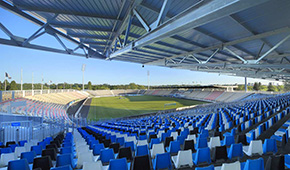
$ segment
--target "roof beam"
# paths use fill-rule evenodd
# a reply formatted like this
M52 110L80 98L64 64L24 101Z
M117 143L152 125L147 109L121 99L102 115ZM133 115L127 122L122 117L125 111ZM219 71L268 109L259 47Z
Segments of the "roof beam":
M112 32L110 28L102 28L94 27L84 26L72 25L57 23L52 23L54 22L50 23L50 25L51 25L58 28L62 28L66 29L64 28L71 29L83 30L92 31L108 32L110 33Z
M172 0L164 0L163 3L163 4L160 11L156 21L151 24L150 26L152 30L156 28L164 22L166 15L170 7Z
M263 3L269 0L254 0L256 1L248 0L221 0L213 0L196 9L196 7L192 7L187 9L187 10L172 18L151 32L144 35L140 38L133 42L133 48L139 48L143 46L147 45L182 32L189 29L195 28L221 18L243 10ZM117 51L113 53L112 54L116 53Z

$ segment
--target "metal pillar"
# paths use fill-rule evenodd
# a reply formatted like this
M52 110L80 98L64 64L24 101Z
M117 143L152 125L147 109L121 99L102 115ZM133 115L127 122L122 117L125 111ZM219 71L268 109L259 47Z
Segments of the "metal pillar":
M245 92L247 92L247 77L245 77Z

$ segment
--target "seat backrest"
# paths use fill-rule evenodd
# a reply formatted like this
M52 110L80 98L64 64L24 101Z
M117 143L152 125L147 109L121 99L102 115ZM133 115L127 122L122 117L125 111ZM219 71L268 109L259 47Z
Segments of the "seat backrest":
M73 147L62 147L60 150L60 154L62 154L71 153L72 155L73 151Z
M126 147L130 147L132 151L135 151L135 146L133 141L128 141L130 142L125 142L124 146ZM146 142L147 142L147 140L143 140Z
M166 153L157 154L155 159L154 160L153 165L154 169L166 169L164 168L172 169L172 165L170 155L168 152Z
M19 146L15 148L15 152L14 152L16 157L20 157L20 156L22 152L26 152L26 148L23 146Z
M136 156L142 156L150 154L149 153L148 146L146 145L139 145L141 146L137 146Z
M110 159L115 159L114 153L113 149L102 149L100 153L100 159L102 162L103 163L109 163Z
M188 135L186 139L187 140L194 140L194 143L196 143L196 135L194 134L190 134L192 135Z
M258 154L262 155L263 153L262 141L260 140L252 140L249 146L250 155L251 154Z
M230 145L235 143L234 136L230 135L226 135L228 136L225 136L224 143L224 145L228 146L232 146Z
M44 157L39 157L34 159L33 164L33 169L40 168L43 170L50 170L50 169L53 165L52 166L52 162L49 156L42 156Z
M191 167L193 166L192 157L192 151L190 150L187 150L183 151L178 151L177 160L178 167L176 168L180 168L180 166L182 166L187 165Z
M158 138L153 138L153 140L152 138L149 146L151 150L153 148L151 147L155 144L159 144L160 143L160 139Z
M172 136L174 140L176 140L178 135L178 132L172 132L171 135Z
M8 166L8 170L30 170L29 165L26 159L22 159L18 160L15 160L9 161Z
M220 137L218 136L214 137L211 137L210 139L209 146L211 149L216 147L217 146L221 146L220 139Z
M207 139L208 138L198 137L197 142L197 148L204 148L208 147Z
M136 156L134 157L133 166L132 165L133 169L134 170L146 170L151 169L149 158L149 155L144 155L142 156Z
M183 146L183 150L188 150L189 148L192 152L196 152L194 145L194 140L190 139L192 140L185 140Z
M42 150L42 156L50 156L51 160L55 161L56 160L56 156L57 154L55 149L53 148L49 149Z
M284 170L285 168L285 159L284 155L279 155L277 156L270 156L267 161L265 166L265 170L271 170L275 169Z
M277 151L277 147L276 140L274 139L265 139L263 146L263 151L264 153L271 152L276 153Z
M231 159L235 157L243 157L243 147L242 143L238 143L236 144L232 144L229 151L228 156L229 159Z
M225 146L216 146L214 149L213 155L213 159L214 161L222 159L225 160L227 160L228 156L227 151L227 147Z
M101 151L101 150L105 148L103 143L99 144L95 144L93 148L93 154L95 155L99 155Z
M121 146L124 145L125 139L124 137L117 137L116 140L117 143L120 143Z
M11 153L12 151L13 150L9 147L7 148L0 148L0 155L4 153Z
M96 161L98 162L84 162L83 165L83 170L93 170L91 169L98 170L102 170L102 165L101 161Z
M122 158L120 159L111 159L109 165L109 169L107 170L128 170L128 166L127 163L126 158Z
M239 161L235 161L237 162L229 163L223 163L221 169L222 170L241 170L241 166Z
M197 152L195 156L195 162L194 160L195 164L199 165L197 164L205 162L211 163L210 153L210 149L207 147L203 148L197 149Z
M165 152L164 150L164 146L163 143L158 143L160 144L154 144L151 151L151 157L154 158L155 158L156 154L161 154Z
M171 141L173 141L173 137L171 136L169 137L167 137L165 138L164 147L168 147Z
M178 153L178 152L180 149L180 143L177 141L171 141L169 146L169 150L171 154L174 153Z
M16 158L14 153L4 153L2 154L1 155L0 162L0 166L7 166L9 161L17 159Z
M32 164L35 157L36 157L36 153L33 151L29 151L31 152L22 152L20 158L21 159L26 159L30 165L31 162Z
M132 158L132 154L131 147L123 147L125 148L121 148L119 149L118 158L125 158L129 161L131 161L133 157Z
M38 155L41 155L42 153L42 146L41 145L37 145L35 146L31 146L31 151L36 151L34 152Z
M66 165L70 165L73 169L72 165L73 167L73 158L72 154L66 153L68 154L62 154L57 156L56 163L56 167L64 166Z
M110 149L111 147L114 151L114 153L118 153L119 152L120 144L118 143L111 143L109 146Z
M244 167L244 170L264 170L264 162L263 158L258 158L260 159L256 159L254 160L248 159Z
M244 145L248 145L246 135L245 134L241 134L237 136L236 144L237 143L242 143Z

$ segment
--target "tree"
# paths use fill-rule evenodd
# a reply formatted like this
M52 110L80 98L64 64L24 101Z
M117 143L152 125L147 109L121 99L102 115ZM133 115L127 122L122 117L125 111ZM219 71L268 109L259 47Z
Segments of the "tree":
M290 91L290 81L285 81L284 84L284 90L285 92Z
M268 91L275 91L276 90L275 86L272 85L272 83L269 83L268 87Z
M18 90L16 82L14 80L12 81L11 81L10 85L10 89L8 90Z
M87 85L88 90L92 90L92 84L90 80L88 83L88 87Z
M253 88L253 90L258 91L259 91L259 84L256 82L255 81Z
M1 80L0 83L0 92L3 88L2 85L3 87Z

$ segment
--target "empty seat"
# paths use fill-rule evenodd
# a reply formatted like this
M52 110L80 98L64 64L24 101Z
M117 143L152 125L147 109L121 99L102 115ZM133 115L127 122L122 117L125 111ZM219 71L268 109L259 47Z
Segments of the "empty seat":
M211 136L210 141L208 145L210 149L215 148L217 146L221 146L220 137L218 136L214 137L212 137Z
M136 152L136 156L140 156L149 155L149 153L148 146L146 145L140 145L142 146L137 146Z
M25 144L26 142L27 144L27 140L22 140L18 142L19 146L24 146Z
M234 138L234 136L230 135L226 135L223 141L221 141L221 145L230 146L235 143Z
M199 165L201 163L206 163L210 164L211 163L210 150L207 146L206 148L203 148L197 149L197 152L192 154L193 161L195 165Z
M192 152L196 152L194 145L194 140L190 139L192 140L185 140L183 146L183 150L189 150L189 148Z
M263 152L264 154L270 152L276 153L277 151L277 147L276 140L274 139L265 139L263 146Z
M110 159L115 159L114 153L113 149L102 149L100 153L100 157L98 158L103 162L101 163L105 164L109 163Z
M244 145L248 145L246 135L238 135L236 141L236 143L242 143Z
M111 159L109 163L109 167L108 170L128 170L128 165L126 159L127 158L122 158L120 159Z
M22 152L20 158L22 159L26 159L27 160L29 164L33 163L34 158L36 157L36 153L33 151L29 151L31 152Z
M131 147L124 147L126 148L121 148L119 149L118 158L125 158L128 160L126 161L131 161L133 159L132 154Z
M149 155L145 155L141 156L135 156L134 158L132 168L133 166L133 170L150 170L151 168L149 157Z
M11 153L12 151L13 150L9 147L7 148L1 148L0 151L0 155L4 153Z
M15 148L15 152L14 152L16 157L20 157L20 156L22 152L26 152L26 149L23 145L22 147L19 146Z
M112 148L114 152L114 153L118 153L119 152L120 144L118 143L111 143L109 146L109 148Z
M18 160L15 160L9 161L8 166L8 170L30 170L29 165L26 159L22 159Z
M179 168L185 166L193 167L191 166L193 166L192 157L192 151L190 150L187 150L183 151L178 151L178 155L176 156L172 156L172 160L174 164L175 168Z
M133 141L128 141L130 142L125 142L124 147L130 147L131 149L131 151L135 151L135 146ZM147 140L144 141L147 142Z
M251 141L251 142L249 146L243 146L243 149L244 153L248 155L248 156L252 156L253 154L257 154L261 155L263 154L262 141L260 140L255 140Z
M232 144L229 150L228 154L228 158L230 159L237 158L237 157L242 158L243 156L243 147L242 143L237 143L239 144Z
M9 161L18 159L16 158L14 153L3 153L2 155L1 153L0 162L0 167L3 166L7 166Z
M279 155L277 156L270 156L267 161L265 166L265 170L271 170L275 169L284 170L285 168L285 162L284 164L285 160L284 155Z
M52 166L52 162L49 156L42 156L44 157L39 157L34 159L33 164L33 169L40 168L43 170L50 170L50 169L53 165Z
M165 168L168 169L172 169L172 165L170 157L170 154L168 153L160 153L162 154L158 154L157 153L156 158L153 159L153 168L154 170L165 169Z
M227 150L226 146L216 146L213 150L213 154L212 158L213 156L212 160L215 162L218 160L227 160L228 157Z
M172 132L171 135L172 136L174 140L176 140L178 135L178 132Z
M194 134L190 135L188 135L186 139L187 140L194 140L194 143L196 143L196 135Z
M123 137L117 137L116 140L116 142L120 144L122 146L123 146L125 142L125 138Z
M259 159L252 160L248 159L246 162L243 170L264 170L264 162L263 158L259 158Z
M42 156L50 156L51 160L56 161L56 156L57 154L54 148L50 148L52 149L48 149L42 150Z
M72 154L66 153L68 154L62 154L57 156L56 163L56 167L59 167L67 165L71 166L73 168L77 167L76 166L75 161L74 163Z
M161 154L165 152L164 150L164 146L163 143L158 143L160 144L154 144L152 149L150 150L151 154L151 158L153 158L154 159L156 155L157 154Z
M158 138L153 138L150 143L149 146L150 149L152 149L152 146L155 144L159 144L160 143L160 139Z
M229 163L223 163L221 167L221 170L241 170L241 166L239 161L235 161L237 162Z
M102 144L95 144L93 148L93 155L100 155L102 149L105 149L104 144L100 143Z
M168 147L171 141L174 141L172 136L170 137L166 137L165 139L164 146L165 148Z
M196 149L201 148L207 148L208 147L207 138L198 137L196 147Z
M31 151L33 151L37 154L35 155L41 155L42 153L42 146L38 145L34 146L31 146Z
M6 147L10 147L8 146L13 145L17 143L14 141L8 141L10 142L6 142Z
M171 141L169 147L165 148L167 149L165 150L171 154L177 154L180 149L180 143L177 141Z
M70 153L68 154L73 154L73 147L62 147L60 150L60 154L65 154Z

